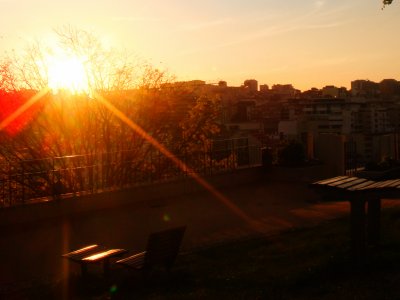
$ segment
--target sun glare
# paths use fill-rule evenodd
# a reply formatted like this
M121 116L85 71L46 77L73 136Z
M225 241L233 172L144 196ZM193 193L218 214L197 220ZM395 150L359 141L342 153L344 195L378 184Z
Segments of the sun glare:
M77 57L73 56L68 57L52 57L48 59L47 67L48 69L48 86L53 92L57 92L62 90L66 90L73 93L78 93L89 92L89 88L88 81L83 61Z

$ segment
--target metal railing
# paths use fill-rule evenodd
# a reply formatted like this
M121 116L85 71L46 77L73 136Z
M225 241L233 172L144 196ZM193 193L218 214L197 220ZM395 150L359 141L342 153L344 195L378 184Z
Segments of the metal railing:
M182 169L173 162L157 151L151 151L143 158L136 157L137 152L133 150L106 153L77 155L10 162L0 164L0 207L6 207L40 201L48 201L69 195L92 194L106 191L119 190L133 187L182 179L190 177L192 171L202 176L231 172L237 169L260 166L262 162L261 153L261 146L243 145L245 146L234 146L221 150L216 150L205 152L198 152L177 156L185 165Z

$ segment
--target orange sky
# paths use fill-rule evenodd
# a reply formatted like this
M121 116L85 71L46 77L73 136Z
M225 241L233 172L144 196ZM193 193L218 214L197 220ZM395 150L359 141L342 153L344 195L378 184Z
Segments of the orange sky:
M394 78L400 80L400 40L397 33L400 28L400 1L394 0L393 4L381 10L382 4L380 0L303 0L281 1L259 0L246 1L242 0L167 0L116 0L112 1L76 0L63 1L49 0L0 0L0 51L18 49L33 39L45 40L53 34L52 29L68 24L86 30L92 30L102 38L106 44L118 48L123 48L168 70L180 80L202 79L211 82L226 80L229 85L240 85L245 79L254 78L261 84L291 83L297 88L304 90L314 86L319 88L329 84L349 87L351 79L366 79L379 81L385 78Z

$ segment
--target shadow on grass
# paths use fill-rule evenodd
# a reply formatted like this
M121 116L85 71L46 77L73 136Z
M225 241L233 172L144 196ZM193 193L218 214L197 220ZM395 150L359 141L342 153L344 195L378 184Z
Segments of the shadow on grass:
M368 261L363 265L356 265L350 261L349 219L345 218L327 222L316 227L292 230L275 236L259 237L226 243L180 255L171 273L156 270L146 279L138 274L133 274L123 269L114 269L110 278L106 279L96 275L84 281L78 276L72 276L69 281L66 294L61 292L63 283L43 285L20 291L20 296L12 299L198 299L375 299L398 299L400 294L400 209L384 210L382 217L382 247L368 249Z

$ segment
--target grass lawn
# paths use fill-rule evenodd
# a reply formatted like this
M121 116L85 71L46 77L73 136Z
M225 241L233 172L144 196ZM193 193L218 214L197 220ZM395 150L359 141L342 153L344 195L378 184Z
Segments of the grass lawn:
M382 213L382 241L380 249L368 249L368 258L365 264L359 265L351 262L350 257L349 222L347 218L330 221L312 228L297 229L274 236L264 237L255 237L244 240L223 243L209 248L181 254L178 258L171 273L156 272L147 280L132 276L124 270L115 270L113 278L106 282L96 277L85 284L78 278L70 278L68 299L285 299L400 299L400 209L388 209ZM61 283L28 289L20 294L30 299L60 298Z

